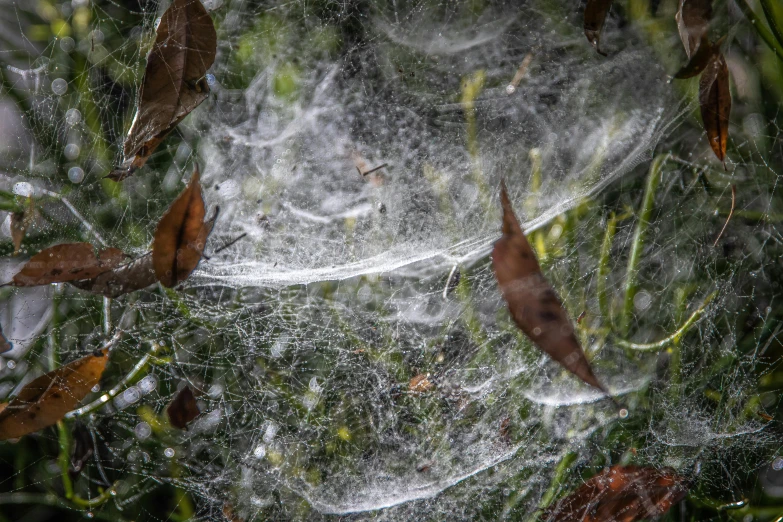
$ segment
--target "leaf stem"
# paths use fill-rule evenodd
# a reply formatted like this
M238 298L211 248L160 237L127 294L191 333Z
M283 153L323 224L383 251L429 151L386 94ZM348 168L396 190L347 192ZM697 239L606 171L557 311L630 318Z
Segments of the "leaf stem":
M717 290L709 295L699 307L691 315L680 328L670 335L663 339L654 343L640 344L631 342L624 339L619 338L615 341L621 347L637 351L653 351L665 348L672 344L677 343L687 332L694 323L702 316L710 302L716 297Z
M770 30L766 27L761 19L757 16L748 3L747 0L737 0L738 5L746 17L754 27L756 31L761 38L782 62L783 60L783 49L779 46Z
M607 291L607 281L609 273L609 258L614 237L616 233L616 227L618 220L616 215L613 211L607 220L606 229L602 243L599 258L598 266L597 295L599 308L602 318L602 322L612 324L612 318L610 308L609 297Z
M96 400L80 408L74 410L66 414L64 418L69 419L80 417L93 412L99 409L122 391L126 385L147 369L150 363L162 350L162 346L155 342L152 342L149 350L136 364L125 377L107 392L103 394Z
M638 289L637 277L647 231L654 207L655 193L661 179L661 169L668 158L668 154L661 154L654 159L650 168L638 221L634 234L626 273L624 302L620 326L620 332L626 336L630 328L630 323L633 312L634 298Z

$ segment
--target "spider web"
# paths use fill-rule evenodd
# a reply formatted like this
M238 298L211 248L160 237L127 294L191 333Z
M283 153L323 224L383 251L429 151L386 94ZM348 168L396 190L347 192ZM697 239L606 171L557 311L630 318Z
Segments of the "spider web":
M110 483L114 500L90 511L95 517L141 509L140 518L159 516L137 502L166 483L191 492L200 519L221 520L227 505L244 519L317 519L328 514L379 519L522 519L535 513L562 459L575 452L579 470L611 463L629 451L619 433L632 432L637 458L654 466L671 466L730 496L742 494L737 472L752 473L777 440L749 409L760 358L779 332L773 301L781 233L764 219L731 220L717 249L712 247L730 204L731 183L740 186L737 211L775 214L781 133L766 134L766 120L758 113L741 114L745 129L732 128L733 152L723 173L693 117L693 89L669 84L666 69L634 27L613 16L604 32L609 58L595 56L579 30L581 10L570 2L456 2L392 1L325 3L204 2L216 21L219 54L208 78L212 93L155 152L146 168L120 185L101 179L118 160L158 18L167 4L77 1L2 8L5 135L0 188L19 195L34 194L40 214L22 254L59 242L86 240L140 255L148 249L156 223L198 162L207 204L221 209L203 261L185 285L173 292L156 287L108 302L68 287L3 289L2 327L16 347L1 358L0 395L10 396L54 360L69 361L122 330L100 390L75 414L93 434L96 452L78 485L86 498ZM615 406L562 371L515 330L497 290L488 255L499 230L498 184L503 177L547 274L574 318L586 311L578 332L599 377L631 413L619 420ZM629 308L623 302L646 174L658 152L657 184ZM202 415L183 433L165 427L165 407L185 382L198 392ZM697 319L686 335L658 350L639 348L673 334L692 315ZM616 218L617 233L602 256L607 224ZM10 280L23 258L4 261L4 281ZM606 333L622 315L626 339ZM709 390L732 390L731 399L710 400ZM44 19L57 37L38 38ZM11 102L15 94L28 109L23 118ZM518 84L512 79L530 54L530 63Z

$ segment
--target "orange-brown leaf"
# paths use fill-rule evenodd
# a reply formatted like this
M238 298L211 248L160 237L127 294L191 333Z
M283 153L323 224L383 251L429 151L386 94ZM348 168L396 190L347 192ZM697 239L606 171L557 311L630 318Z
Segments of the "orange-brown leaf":
M164 13L157 29L155 42L147 58L147 63L138 100L138 108L124 145L124 163L108 176L116 181L123 179L145 164L148 158L168 134L193 110L207 98L210 89L204 76L216 57L217 37L212 19L199 0L174 0Z
M718 50L718 47L712 45L705 35L701 42L686 64L673 76L677 79L686 79L694 77L701 73L709 64Z
M501 200L503 211L502 237L495 243L492 254L492 264L500 289L515 323L535 345L549 355L584 382L601 390L606 391L595 376L576 337L570 320L556 293L542 273L534 252L516 218L506 191L505 183L501 182Z
M35 379L22 388L20 392L0 413L0 440L15 438L43 429L58 422L82 400L99 381L108 361L108 348L81 358Z
M679 8L675 16L677 23L678 31L686 53L687 57L690 58L695 54L706 36L712 14L712 0L680 0Z
M160 220L155 233L152 251L153 268L158 279L165 287L173 287L179 282L184 281L196 267L201 258L207 237L211 229L211 223L204 223L205 209L199 179L199 172L196 168L188 185Z
M658 469L649 467L627 466L614 466L593 477L571 494L552 505L543 512L542 519L551 522L635 522L648 519L654 519L663 515L675 504L684 498L687 493L687 482L685 478L676 474L670 469Z
M117 266L126 258L123 252L115 248L108 248L103 250L96 256L93 245L86 243L67 243L53 246L42 251L32 257L13 278L12 284L16 286L32 286L94 278L104 272L108 271Z
M600 40L601 32L605 22L608 13L612 4L612 0L588 0L586 6L584 14L584 33L587 39L594 47L599 54L606 55L600 49Z
M729 80L729 73L726 61L722 53L718 52L714 56L712 60L702 74L699 86L699 101L703 123L711 148L720 161L725 161L731 106L731 98Z
M167 412L171 425L179 429L187 430L187 424L194 419L200 414L200 410L197 404L194 394L190 387L186 385L177 395L168 407Z

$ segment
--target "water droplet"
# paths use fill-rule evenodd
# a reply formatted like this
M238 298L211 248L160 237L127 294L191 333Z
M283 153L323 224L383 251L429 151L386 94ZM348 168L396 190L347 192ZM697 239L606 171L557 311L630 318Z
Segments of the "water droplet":
M97 384L91 388L91 391L96 393L100 391L100 384Z
M619 411L619 417L623 419L627 418L629 414L628 410L624 408Z
M14 194L19 196L26 197L32 196L34 192L34 188L30 183L26 182L19 182L14 184L13 189L12 188Z
M778 471L783 470L783 457L778 457L772 461L772 468L776 471Z
M89 511L85 513L85 516L90 519L94 517L94 516L93 512Z
M78 167L79 166L74 166L69 169L68 173L68 177L71 182L77 184L82 182L84 178L85 174L82 168Z
M12 370L16 367L16 362L12 360L9 360L7 363L7 367Z
M74 160L79 157L80 149L77 144L72 143L65 146L64 153L65 157L70 160Z
M134 431L135 436L140 440L144 440L150 436L152 432L151 427L147 422L142 421L135 426Z
M652 302L652 296L647 292L642 290L637 293L634 297L633 302L635 307L637 311L642 312L648 309Z
M254 448L253 453L254 457L258 459L263 459L266 454L266 446L263 444L259 444Z
M154 23L154 28L157 30L161 22L161 18L160 17L156 18L156 19Z
M267 427L263 436L263 440L267 445L273 440L277 433L279 429L278 425L274 422L270 422Z
M75 108L71 108L66 111L65 115L65 119L67 124L73 126L77 124L81 121L81 114L79 110Z
M67 53L71 52L75 47L75 42L73 38L69 37L65 37L60 40L60 46L61 50Z
M56 78L58 79L53 80L51 84L51 88L53 93L60 96L66 93L68 86L66 80L60 78Z
M516 88L514 85L510 84L506 86L506 93L509 95L513 94L516 90Z
M313 393L320 394L323 389L319 384L316 377L313 377L309 382L309 388Z
M212 87L217 83L215 76L212 74L206 74L206 79L209 86Z
M140 399L141 395L137 387L133 386L126 389L123 393L123 400L129 404L132 404L136 402Z
M174 449L169 447L164 450L164 455L169 458L173 457L175 455L175 451Z
M141 392L145 394L149 393L155 390L157 386L157 380L155 376L149 375L143 378L137 385Z

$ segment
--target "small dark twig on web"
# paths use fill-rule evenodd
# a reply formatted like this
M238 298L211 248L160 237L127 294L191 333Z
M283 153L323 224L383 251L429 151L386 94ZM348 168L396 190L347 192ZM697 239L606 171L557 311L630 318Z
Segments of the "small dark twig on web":
M213 252L213 255L218 253L232 246L237 242L243 238L247 236L247 233L242 233L241 235L230 241L226 244L219 248Z
M379 166L364 172L362 172L357 168L362 176L366 176L370 174L380 170L387 167L389 165L386 163L384 163Z
M732 184L731 187L731 207L728 215L723 227L720 232L712 246L716 247L720 239L727 228L728 224L731 219L735 209L736 197L736 185Z

